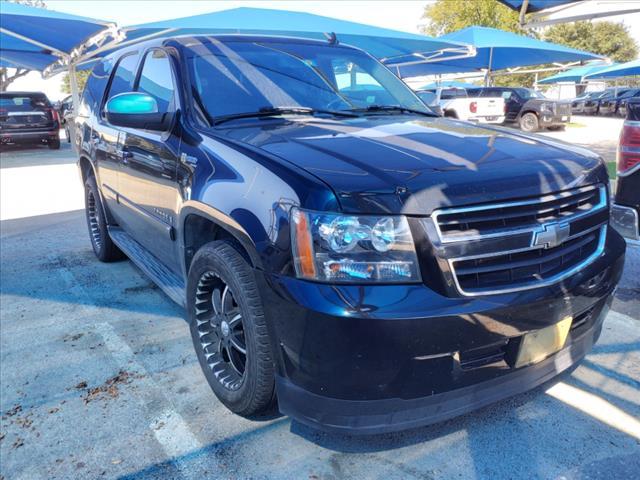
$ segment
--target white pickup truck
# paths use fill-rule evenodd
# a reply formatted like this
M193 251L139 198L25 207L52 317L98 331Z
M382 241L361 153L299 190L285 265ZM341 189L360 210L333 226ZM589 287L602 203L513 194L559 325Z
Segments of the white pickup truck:
M429 103L439 106L444 116L481 123L503 123L505 119L505 102L503 98L499 97L469 97L465 88L444 88L440 87L432 90L424 90L416 92L425 102L427 92L432 93L434 97L429 96Z

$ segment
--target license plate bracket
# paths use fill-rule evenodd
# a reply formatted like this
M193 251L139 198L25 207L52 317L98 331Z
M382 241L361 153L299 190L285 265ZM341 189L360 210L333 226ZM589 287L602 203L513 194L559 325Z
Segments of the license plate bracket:
M534 364L539 362L562 349L565 345L572 321L572 316L567 316L557 323L548 327L525 334L522 338L514 366L518 368Z

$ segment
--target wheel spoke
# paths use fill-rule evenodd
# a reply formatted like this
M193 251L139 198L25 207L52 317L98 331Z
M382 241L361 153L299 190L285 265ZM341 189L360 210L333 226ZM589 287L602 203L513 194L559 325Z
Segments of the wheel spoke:
M223 312L221 293L219 288L214 288L212 292L212 302L213 310L215 315L221 315Z
M243 376L243 372L236 364L236 360L235 356L233 352L230 348L227 348L227 354L229 358L229 363L230 365L237 374L241 377ZM244 364L241 369L244 370Z
M234 309L233 302L233 296L228 286L229 285L225 285L224 291L223 291L221 299L222 309L221 313L225 314L229 314Z
M246 356L246 349L243 343L241 343L237 337L233 336L232 335L229 339L230 344L234 347L237 351Z
M229 325L232 329L240 323L242 319L242 315L239 313L234 316L231 319L228 323Z

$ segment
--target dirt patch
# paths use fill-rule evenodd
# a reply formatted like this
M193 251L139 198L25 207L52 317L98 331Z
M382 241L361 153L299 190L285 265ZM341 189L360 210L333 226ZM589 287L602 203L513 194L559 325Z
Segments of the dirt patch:
M85 333L78 333L72 335L70 334L66 335L62 338L64 343L65 342L76 341L81 338L84 334Z
M125 288L123 292L126 294L134 294L146 291L155 290L159 290L158 286L152 283L149 283L149 284Z
M87 404L93 401L102 399L117 398L119 395L119 387L123 385L128 385L135 379L144 377L140 374L135 374L122 370L116 375L108 379L101 385L94 387L88 389L85 395L82 397L85 404Z
M12 417L18 414L22 411L22 406L18 404L17 403L14 407L7 411L5 413L2 418L5 419L9 417Z

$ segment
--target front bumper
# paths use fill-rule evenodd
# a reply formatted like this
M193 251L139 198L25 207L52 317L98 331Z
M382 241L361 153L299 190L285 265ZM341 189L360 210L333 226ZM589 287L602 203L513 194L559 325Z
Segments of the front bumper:
M326 430L367 434L400 430L444 420L537 386L579 362L597 339L614 289L620 277L624 260L624 240L611 230L603 255L580 272L556 285L522 292L471 298L443 296L423 285L342 286L319 284L256 271L271 336L276 366L276 388L280 411L301 422ZM516 369L511 361L523 334L554 324L569 314L575 321L564 349L539 363Z
M505 116L504 115L501 115L497 116L479 116L470 118L469 121L478 123L483 124L503 124L505 120Z
M563 114L554 114L545 112L541 112L539 116L539 122L541 127L545 127L565 125L567 123L571 121L571 113Z

